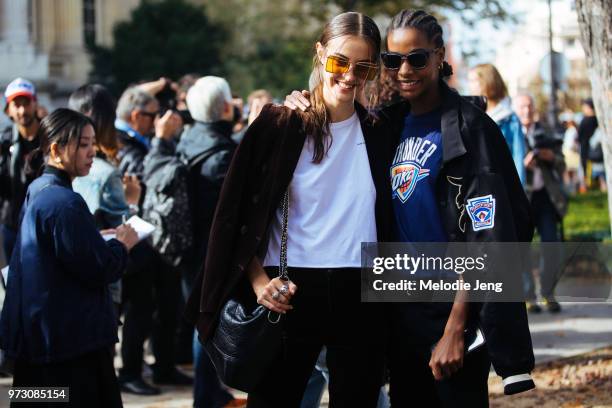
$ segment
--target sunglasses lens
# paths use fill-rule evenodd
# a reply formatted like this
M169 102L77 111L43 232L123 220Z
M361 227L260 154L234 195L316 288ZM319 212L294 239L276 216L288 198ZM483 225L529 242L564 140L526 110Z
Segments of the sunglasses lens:
M399 69L401 65L402 60L400 55L387 53L382 53L381 56L382 61L385 67L389 69Z
M428 53L423 51L424 52L418 51L420 52L414 52L408 55L407 58L408 61L411 66L416 69L421 69L427 66L428 58L429 54Z
M361 79L369 81L373 80L376 76L378 69L375 65L367 64L360 64L355 64L354 72L355 76Z
M325 70L330 73L336 74L340 74L345 73L349 70L350 66L350 62L348 60L342 59L334 56L330 56L327 58Z

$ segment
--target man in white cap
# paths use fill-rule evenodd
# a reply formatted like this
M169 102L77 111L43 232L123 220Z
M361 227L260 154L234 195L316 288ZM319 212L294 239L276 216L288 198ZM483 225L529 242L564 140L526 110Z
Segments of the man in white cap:
M4 111L14 123L0 133L0 219L4 250L7 262L10 258L15 241L19 214L29 183L37 176L27 171L27 159L32 151L39 147L39 141L37 135L40 123L37 117L37 103L35 86L28 80L21 78L17 78L8 85L4 93L5 101Z

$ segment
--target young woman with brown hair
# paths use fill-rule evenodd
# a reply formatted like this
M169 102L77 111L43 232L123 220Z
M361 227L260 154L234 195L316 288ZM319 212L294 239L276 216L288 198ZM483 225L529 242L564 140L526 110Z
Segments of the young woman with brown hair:
M365 109L354 101L365 83L375 78L378 70L380 34L374 22L362 14L351 12L338 15L326 25L316 47L311 82L313 109L305 113L297 113L278 106L267 105L250 127L237 151L224 183L211 232L205 267L188 306L191 317L196 320L201 340L209 338L216 325L221 307L232 292L242 290L263 306L284 316L285 345L283 354L272 367L266 368L265 378L249 396L248 407L299 407L306 384L322 347L327 346L327 362L330 372L330 403L332 407L375 407L383 373L383 329L375 306L360 303L361 242L385 240L388 228L385 221L390 193L387 188L385 166L372 158L382 156L381 136L375 134ZM281 247L281 225L282 211L278 209L286 190L289 194L287 257L291 282L287 289L277 277Z

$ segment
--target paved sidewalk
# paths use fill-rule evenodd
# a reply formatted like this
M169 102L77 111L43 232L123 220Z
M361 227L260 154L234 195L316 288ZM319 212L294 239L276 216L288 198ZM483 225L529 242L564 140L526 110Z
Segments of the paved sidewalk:
M552 314L545 312L538 314L530 314L529 319L537 364L559 358L580 354L601 347L612 345L612 304L588 304L563 304L563 311L559 314ZM191 388L162 387L165 393L156 397L140 397L124 394L123 399L125 408L192 408ZM0 408L8 407L7 396L7 391L11 383L10 378L0 379ZM324 407L328 406L324 397ZM236 396L245 396L237 392Z
M557 358L580 354L591 350L612 344L612 303L602 304L584 303L580 304L564 304L562 313L552 314L545 312L529 315L529 322L532 338L536 363L553 360Z

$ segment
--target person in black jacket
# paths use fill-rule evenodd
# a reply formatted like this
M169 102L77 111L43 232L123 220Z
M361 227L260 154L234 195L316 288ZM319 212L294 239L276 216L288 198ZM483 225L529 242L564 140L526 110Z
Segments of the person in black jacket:
M155 383L189 384L191 380L175 369L174 362L172 332L162 327L161 321L176 320L177 299L179 287L175 271L168 269L146 241L137 245L132 252L123 284L124 312L123 340L121 346L123 365L120 371L119 380L123 391L140 395L155 395L160 393L160 389L147 384L142 378L143 342L152 334L156 364L154 368L154 379ZM115 126L118 132L119 150L117 157L121 176L136 176L142 179L145 156L149 153L151 133L161 138L174 135L181 126L181 120L179 115L169 110L159 117L159 103L153 96L137 86L133 86L124 91L117 104ZM145 197L146 189L143 184L141 199ZM153 319L154 310L158 311L158 320Z
M566 168L564 156L561 148L562 141L556 138L553 132L536 119L535 103L532 96L527 94L519 94L514 99L516 110L522 125L527 149L527 153L524 159L526 171L525 189L530 201L535 225L539 233L541 242L558 242L562 240L560 225L568 207L568 199L564 188L563 177ZM542 246L541 251L541 258L539 264L539 279L543 305L548 311L555 313L561 310L560 304L555 300L554 291L562 270L556 261L562 257L557 248L550 246ZM528 312L540 312L542 308L538 305L535 290L535 277L529 267L524 273L524 284L525 298Z
M130 226L122 225L113 230L101 231L116 236L106 241L96 227L94 219L82 197L71 189L71 182L75 177L87 175L93 162L95 133L92 120L79 113L68 109L58 109L41 121L40 136L42 148L36 153L47 156L44 173L29 186L22 214L22 219L13 257L11 258L5 299L0 320L0 347L15 361L13 387L69 387L69 401L66 407L122 407L121 397L113 365L112 348L117 341L117 318L107 285L120 279L127 261L127 252L138 242L138 236Z
M587 98L583 100L581 105L584 116L578 127L578 138L580 145L580 152L581 164L583 168L583 173L585 178L589 177L587 165L590 151L590 140L598 126L598 121L595 112L592 98Z
M8 85L4 94L6 101L4 111L14 123L0 133L0 193L1 207L0 211L3 247L6 260L10 260L18 228L18 219L29 183L37 176L26 167L27 159L39 145L37 134L40 122L36 114L38 105L35 86L28 80L21 78L17 78Z
M533 230L528 204L510 154L499 129L486 114L448 88L441 78L452 74L452 69L445 61L442 29L435 18L423 11L403 10L394 17L387 31L387 51L381 55L392 93L404 100L382 111L381 115L396 125L391 164L393 203L399 240L407 242L452 242L531 241ZM443 304L407 304L394 306L391 320L391 404L404 407L414 402L414 396L419 395L422 406L461 407L488 407L487 383L490 360L503 379L507 394L535 387L528 374L533 368L533 354L524 303L467 303L460 292L453 305ZM405 145L428 142L432 152L422 163L416 158L417 164L428 170L430 175L414 187L395 182L406 166ZM475 323L481 326L487 343L485 347L464 355L464 330ZM472 211L474 200L487 201L492 208L490 219L479 219ZM405 347L408 339L415 347Z
M222 183L229 168L236 144L232 139L232 121L234 113L230 88L225 79L213 76L207 76L197 80L187 93L186 102L194 123L184 129L179 142L176 146L173 138L154 138L151 153L146 157L145 172L145 181L148 180L147 170L157 168L155 161L174 156L180 159L187 169L187 186L193 235L193 245L183 257L181 268L183 275L183 286L186 298L191 293L195 276L202 267L208 245L209 234ZM235 398L219 381L213 365L196 336L192 336L194 367L194 408L209 408L224 406Z
M154 131L155 120L158 116L159 112L159 104L153 96L137 87L132 87L125 90L118 102L117 107L115 126L117 130L120 147L117 158L119 162L119 169L122 175L126 174L141 176L143 161L150 147L150 134Z

